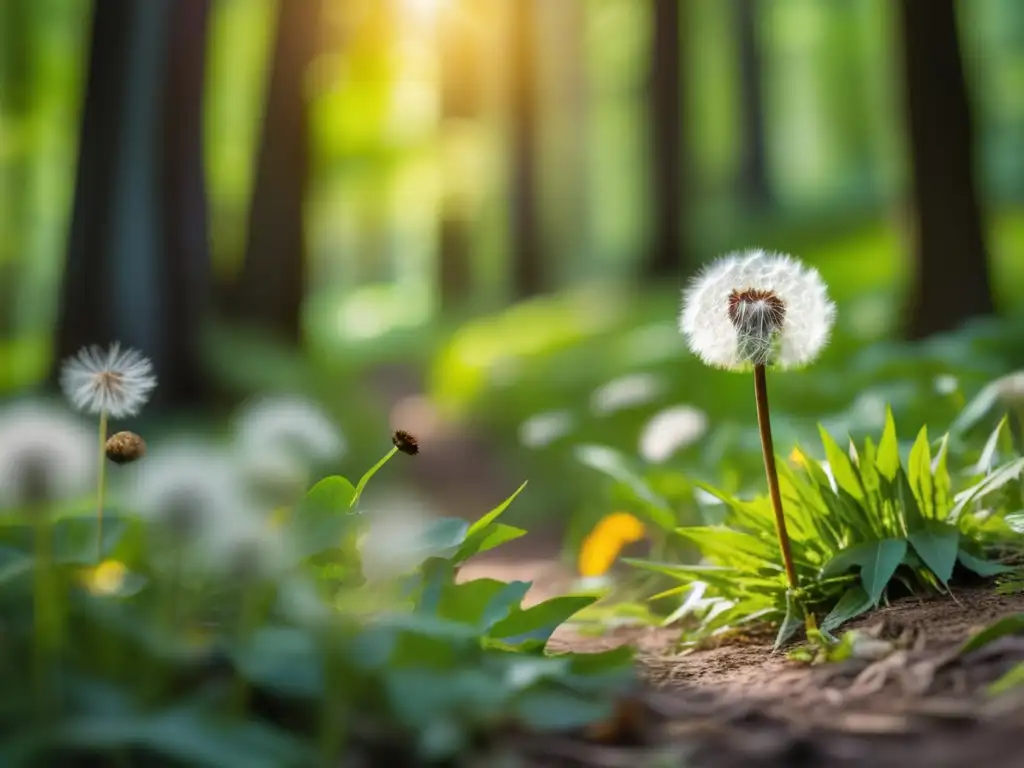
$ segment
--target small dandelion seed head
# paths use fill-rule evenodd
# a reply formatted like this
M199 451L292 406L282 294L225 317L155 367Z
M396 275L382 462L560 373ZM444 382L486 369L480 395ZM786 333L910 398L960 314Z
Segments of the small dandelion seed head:
M157 384L150 361L135 349L121 349L120 344L115 342L105 352L101 347L91 346L83 349L63 363L60 378L61 387L67 399L77 410L96 415L104 413L115 419L135 416L148 401Z
M392 440L395 447L400 451L410 456L417 455L419 451L419 444L417 439L413 435L406 431L402 430L398 430L393 433Z
M5 408L0 414L0 506L31 506L74 496L88 491L92 486L95 474L95 448L93 433L70 414L38 402L22 402Z
M147 448L145 440L137 434L129 431L121 431L108 438L105 448L107 458L115 464L124 465L137 461L145 456Z
M774 366L782 369L800 367L813 361L828 342L835 316L835 306L827 296L827 289L818 272L789 256L756 250L723 256L699 275L684 293L679 325L692 351L710 366L733 370L745 370L756 365Z

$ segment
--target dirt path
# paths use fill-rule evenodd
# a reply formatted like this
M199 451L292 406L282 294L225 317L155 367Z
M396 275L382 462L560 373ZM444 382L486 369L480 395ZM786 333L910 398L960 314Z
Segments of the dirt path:
M999 617L1024 611L1024 595L1000 596L987 587L957 590L953 596L902 599L851 625L884 644L882 657L811 666L789 661L784 654L771 652L771 637L744 637L719 646L682 655L675 652L676 631L655 629L618 630L603 637L582 637L564 626L549 643L550 650L598 651L628 642L636 646L647 689L627 706L612 731L617 739L642 743L641 752L580 739L519 744L530 753L534 765L640 768L645 765L726 768L753 766L911 766L993 768L1024 766L1024 691L993 697L984 688L1024 658L1024 637L1008 637L965 657L956 652L966 638ZM536 579L536 598L566 590L573 575L561 566L538 559L518 563L482 562L466 578Z

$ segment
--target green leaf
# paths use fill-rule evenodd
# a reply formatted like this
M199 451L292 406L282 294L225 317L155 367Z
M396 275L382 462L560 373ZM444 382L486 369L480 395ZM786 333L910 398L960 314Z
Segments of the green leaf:
M821 630L826 633L831 632L847 622L869 610L874 604L871 597L860 584L849 587L843 595L833 609L822 621Z
M976 556L960 548L957 558L961 565L982 577L989 577L998 575L1012 570L1010 567L999 563L992 562Z
M961 654L969 653L979 649L1002 637L1010 635L1024 634L1024 613L1018 613L1009 616L1003 617L971 637L960 649Z
M778 650L788 642L805 623L805 613L802 607L796 599L794 599L791 593L787 592L786 597L786 612L777 634L773 647L774 652Z
M818 427L827 460L838 487L845 491L857 500L862 500L864 496L864 491L857 471L847 453L843 451L820 423Z
M979 501L994 491L1019 478L1024 467L1024 457L1009 461L974 485L958 493L955 498L955 504L948 517L949 522L956 522L968 504Z
M500 523L495 523L471 539L467 538L452 559L455 564L460 564L472 557L495 548L503 544L526 535L527 530Z
M527 486L528 481L524 481L513 494L512 494L500 504L472 524L467 531L466 535L467 541L475 536L484 532L511 504Z
M986 690L990 695L1000 695L1005 693L1024 684L1024 663L1017 663L1003 675L987 687Z
M100 529L96 515L61 518L53 524L54 546L54 560L59 563L70 564L93 565L97 560L97 540ZM119 514L108 511L104 515L102 526L102 558L110 557L128 530L128 520Z
M914 550L942 583L947 584L952 575L959 551L960 533L956 527L947 524L932 522L925 527L911 532L907 538Z
M676 516L671 506L662 498L651 490L648 484L635 472L630 468L629 463L622 454L606 446L590 444L576 446L574 453L579 462L602 473L625 486L636 498L645 503L645 511L650 515L652 522L667 531L673 529L677 524Z
M893 415L891 409L887 407L885 424L875 460L875 465L881 475L890 481L895 479L897 471L900 467L900 461L898 441Z
M425 559L431 557L450 558L461 546L465 542L469 524L461 518L442 517L432 522L424 532L417 538L414 550L417 555Z
M839 553L821 569L821 576L825 577L838 575L855 565L859 565L862 584L871 598L873 605L877 605L886 586L903 560L907 550L907 540L890 538L877 541L867 542L853 546Z
M914 489L922 507L921 511L926 518L937 519L939 514L934 507L934 486L931 463L930 445L927 432L927 426L923 426L920 431L910 452L907 473L911 487Z
M355 539L345 543L345 531L360 525L350 506L356 490L346 478L337 475L324 478L312 487L300 504L291 524L295 545L300 557L305 558L340 548L354 559L358 557Z
M926 525L926 520L918 504L918 498L915 494L906 473L901 467L897 473L897 477L895 482L896 492L900 502L900 509L908 531L922 530Z
M1004 517L1004 521L1013 532L1020 534L1024 534L1024 512L1016 512L1018 513L1009 514Z
M998 400L999 394L999 387L995 381L982 389L967 405L958 416L951 428L951 432L961 435L969 430L989 412Z
M715 561L720 565L752 571L760 569L777 567L781 562L781 554L777 544L766 542L750 534L723 526L694 527L677 527L676 534L697 544L704 556Z
M509 616L493 625L489 633L490 638L504 640L506 645L517 645L532 640L546 643L555 630L577 613L598 600L595 596L569 595L548 600L524 610L513 611Z
M518 607L531 586L530 582L516 581L507 583L492 579L483 578L461 583L446 585L442 590L437 610L437 614L441 617L473 625L483 632L507 616Z
M585 697L564 691L548 690L527 692L518 697L514 707L517 720L531 730L544 731L561 731L579 728L612 717L614 709L613 702L607 698Z

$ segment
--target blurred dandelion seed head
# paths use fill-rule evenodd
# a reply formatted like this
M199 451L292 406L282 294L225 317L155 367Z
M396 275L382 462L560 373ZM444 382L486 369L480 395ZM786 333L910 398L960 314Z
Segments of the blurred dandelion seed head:
M667 460L678 451L696 442L708 431L708 420L706 414L699 409L688 405L678 405L661 411L649 420L641 432L639 449L643 458L650 463L660 463Z
M346 451L346 443L341 433L326 413L313 401L303 397L291 395L263 396L250 402L234 418L236 444L242 457L247 460L265 462L277 458L287 462L287 457L308 464L338 460Z
M21 402L0 410L0 507L26 505L73 497L91 490L95 477L95 450L93 432L68 413L54 407L35 402Z
M136 415L148 401L157 384L150 361L139 352L132 349L122 350L119 343L115 342L105 352L100 346L91 346L83 349L63 363L60 378L61 387L68 400L77 410L96 415L106 413L111 417L117 419Z
M596 414L607 415L622 410L647 404L662 394L665 388L662 380L656 375L649 373L631 373L611 380L594 391L591 397L591 408Z
M679 326L694 353L709 366L732 370L745 370L755 365L772 365L783 369L803 366L813 361L827 344L835 320L835 306L828 297L826 286L817 271L786 255L755 250L723 256L705 269L684 292Z
M543 448L569 433L573 426L572 414L567 411L550 411L533 415L521 423L518 432L520 441L524 446L532 448Z

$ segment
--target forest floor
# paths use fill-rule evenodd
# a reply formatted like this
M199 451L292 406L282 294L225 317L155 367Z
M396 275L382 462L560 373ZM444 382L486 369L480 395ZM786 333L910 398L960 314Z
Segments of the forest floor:
M1024 611L1024 595L1001 596L984 587L955 590L953 595L901 599L849 625L891 643L890 651L880 659L804 665L772 651L772 635L737 636L716 646L678 655L674 648L679 632L665 629L618 629L599 637L582 636L565 626L549 642L550 651L601 651L629 642L637 648L639 666L647 685L635 700L624 702L618 717L603 732L562 739L515 736L516 751L528 754L530 766L594 766L601 768L683 765L698 768L738 768L742 766L903 766L917 764L938 768L982 765L995 768L1024 765L1024 690L994 698L983 689L1024 658L1024 636L1005 637L970 655L957 653L966 638L1001 616ZM511 561L486 558L463 571L462 577L534 580L534 600L565 592L573 575L554 560L540 558Z

